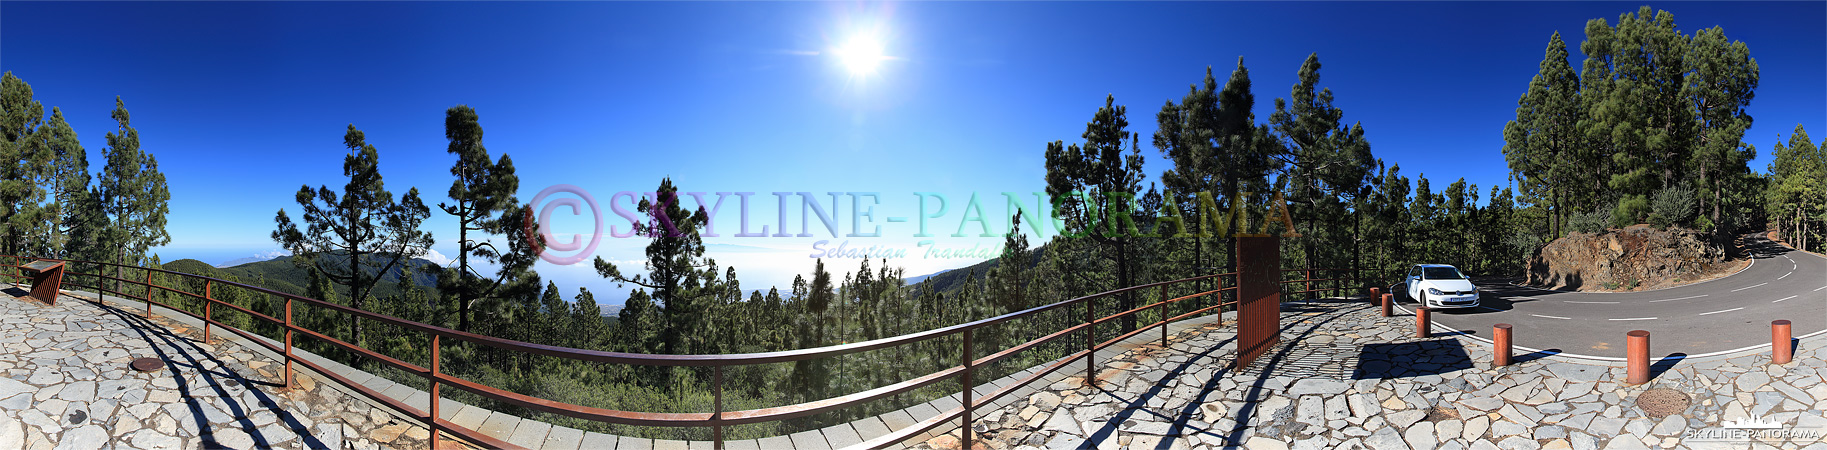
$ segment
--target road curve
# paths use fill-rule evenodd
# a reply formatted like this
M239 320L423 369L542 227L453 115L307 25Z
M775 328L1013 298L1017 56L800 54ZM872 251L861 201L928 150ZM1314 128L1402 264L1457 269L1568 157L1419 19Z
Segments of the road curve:
M1792 251L1757 235L1746 238L1753 257L1751 264L1736 274L1705 282L1654 291L1615 293L1560 292L1507 285L1484 284L1483 308L1460 310L1435 310L1433 322L1488 339L1494 323L1512 324L1514 345L1574 356L1624 358L1626 332L1633 330L1651 331L1651 357L1658 358L1678 353L1693 357L1771 344L1770 321L1780 319L1790 320L1795 338L1827 330L1827 259L1806 252ZM1406 311L1414 304L1398 304Z

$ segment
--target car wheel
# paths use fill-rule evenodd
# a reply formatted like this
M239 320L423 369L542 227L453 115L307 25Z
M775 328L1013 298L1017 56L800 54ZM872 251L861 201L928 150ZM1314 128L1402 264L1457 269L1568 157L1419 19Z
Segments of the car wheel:
M1426 299L1426 294L1422 293L1415 301L1417 305L1423 307L1427 306Z

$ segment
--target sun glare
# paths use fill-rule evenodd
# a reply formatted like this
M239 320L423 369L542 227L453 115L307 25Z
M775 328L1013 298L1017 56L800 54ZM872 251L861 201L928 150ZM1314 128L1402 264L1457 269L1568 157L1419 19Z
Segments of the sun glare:
M871 34L860 34L853 37L841 47L834 51L844 66L854 75L867 75L875 72L882 61L889 58L885 56L883 46L879 39Z

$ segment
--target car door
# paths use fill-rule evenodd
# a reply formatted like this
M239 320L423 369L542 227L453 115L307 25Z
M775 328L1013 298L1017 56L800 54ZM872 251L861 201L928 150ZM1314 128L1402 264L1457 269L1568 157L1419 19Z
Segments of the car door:
M1412 300L1419 299L1421 275L1421 266L1413 266L1409 272L1405 286L1407 297Z

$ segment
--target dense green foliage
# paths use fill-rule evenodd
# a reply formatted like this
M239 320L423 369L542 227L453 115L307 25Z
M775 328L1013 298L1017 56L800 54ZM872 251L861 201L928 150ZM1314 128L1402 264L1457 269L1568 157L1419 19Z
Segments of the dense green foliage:
M1744 110L1754 96L1760 72L1745 43L1728 39L1721 28L1704 29L1690 35L1677 31L1672 14L1645 7L1635 14L1622 14L1614 26L1599 18L1588 22L1580 49L1587 56L1576 76L1560 33L1551 36L1540 69L1518 102L1516 119L1506 124L1504 152L1524 202L1544 206L1546 237L1561 237L1569 227L1590 229L1590 221L1572 226L1578 215L1603 210L1610 213L1613 228L1644 222L1695 228L1725 238L1756 221L1761 185L1747 167L1756 150L1742 139L1753 120Z
M1793 245L1817 252L1827 251L1827 141L1817 144L1812 142L1802 126L1798 125L1786 145L1780 142L1775 144L1763 200L1773 227Z
M59 108L52 108L49 120L28 84L7 71L0 81L0 177L0 252L15 255L43 256L133 264L153 264L158 259L147 251L170 241L165 226L169 197L165 179L152 152L141 150L138 131L131 125L129 113L120 97L110 115L119 127L106 134L107 147L103 149L104 165L99 173L90 174L88 156ZM83 273L104 273L104 267L80 263L71 269ZM126 274L115 269L112 274L119 278Z

